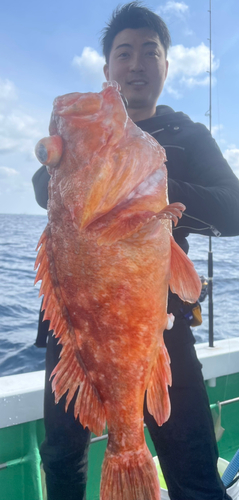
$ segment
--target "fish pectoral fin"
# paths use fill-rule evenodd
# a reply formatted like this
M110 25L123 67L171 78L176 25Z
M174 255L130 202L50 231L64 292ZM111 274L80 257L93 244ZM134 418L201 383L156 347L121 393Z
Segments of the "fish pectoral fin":
M173 203L165 207L158 213L148 210L139 211L132 213L124 211L119 213L110 223L107 228L102 231L100 236L96 242L100 245L111 245L120 240L123 240L130 237L144 226L145 226L154 220L166 219L173 220L176 227L179 218L182 216L182 212L186 207L180 203Z
M106 245L110 246L120 240L123 240L130 237L155 216L155 213L150 211L144 211L140 212L127 214L121 214L113 219L107 228L102 231L100 236L97 240L98 245Z
M173 221L175 226L177 225L178 221L178 219L182 217L182 212L187 208L182 203L176 202L175 202L164 207L160 212L156 214L156 218L159 219L168 219Z
M44 320L50 320L50 325L49 330L53 330L55 336L63 346L60 355L60 360L51 374L52 382L52 389L55 395L55 402L58 403L61 397L67 393L65 407L66 411L76 392L77 394L74 405L74 415L77 420L78 415L82 426L87 427L97 435L101 435L105 427L106 421L105 411L97 391L91 380L82 360L75 338L74 330L68 319L68 314L64 313L66 309L57 280L57 278L53 287L50 265L53 260L51 245L50 228L47 226L40 240L37 248L39 249L36 261L35 268L38 268L35 283L42 279L39 295L44 295L42 306L42 310L44 310Z
M171 408L170 401L168 393L168 386L171 386L172 382L171 370L170 365L170 359L166 347L163 343L159 348L159 353L152 371L149 383L148 385L146 398L148 411L152 414L158 425L160 426L169 419Z
M171 276L169 284L172 292L177 294L183 301L186 301L191 303L195 303L200 295L202 286L201 281L196 271L192 262L171 236Z

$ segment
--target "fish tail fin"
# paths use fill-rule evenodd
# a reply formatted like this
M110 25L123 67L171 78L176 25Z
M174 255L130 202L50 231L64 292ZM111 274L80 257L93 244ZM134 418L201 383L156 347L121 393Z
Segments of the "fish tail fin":
M157 471L152 456L145 443L141 450L124 452L117 455L110 453L107 448L102 468L102 474L100 496L100 500L160 500L160 489Z

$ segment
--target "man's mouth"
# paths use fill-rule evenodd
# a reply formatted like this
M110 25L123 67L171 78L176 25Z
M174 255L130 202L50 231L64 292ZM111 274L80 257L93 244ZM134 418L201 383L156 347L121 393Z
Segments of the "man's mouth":
M142 80L135 80L128 82L130 86L131 85L142 86L147 84L147 82Z

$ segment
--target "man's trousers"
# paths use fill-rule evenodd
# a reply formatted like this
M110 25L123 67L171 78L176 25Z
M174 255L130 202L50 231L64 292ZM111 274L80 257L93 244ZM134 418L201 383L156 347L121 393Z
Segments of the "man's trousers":
M171 415L168 421L162 427L158 427L154 419L148 412L145 403L144 408L144 417L154 444L168 488L169 495L171 500L230 500L221 481L217 471L217 463L218 455L210 409L201 370L201 366L197 358L193 343L193 334L190 342L180 344L180 337L189 339L190 335L188 331L186 336L180 331L180 327L176 325L169 334L177 336L174 347L173 342L168 342L168 347L171 363L173 383L169 391L171 403ZM58 361L61 346L57 344L57 340L50 334L48 340L46 360L45 417L46 438L41 447L41 455L45 471L48 495L48 500L85 500L86 496L87 470L87 461L90 438L90 432L82 427L80 423L74 419L73 410L74 400L70 403L67 413L65 413L65 395L56 406L49 379L50 375ZM167 331L164 339L167 346Z

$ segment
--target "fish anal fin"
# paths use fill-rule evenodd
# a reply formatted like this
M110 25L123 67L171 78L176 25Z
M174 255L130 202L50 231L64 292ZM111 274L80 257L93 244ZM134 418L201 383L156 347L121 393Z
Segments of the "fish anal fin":
M201 292L201 281L195 269L193 264L186 254L179 246L175 241L173 237L171 237L171 276L169 284L172 292L177 294L182 300L187 302L194 303L198 300Z
M157 470L152 457L145 443L140 450L126 452L122 451L120 454L115 455L106 450L102 468L100 495L100 500L107 500L111 499L124 500L160 500L160 489Z
M66 411L77 390L78 391L74 405L74 413L76 420L78 416L80 421L83 426L88 428L97 435L101 435L105 427L106 420L104 408L97 391L91 380L84 364L78 347L76 341L75 332L68 318L66 307L61 294L60 288L55 277L53 285L51 272L53 267L52 264L50 273L50 262L52 262L50 232L49 226L44 231L44 237L41 238L41 244L37 261L38 268L36 281L42 280L40 294L44 294L42 310L44 310L44 319L48 319L50 322L49 330L53 330L55 337L59 338L59 343L63 345L60 355L60 360L51 374L52 382L52 388L55 395L55 402L57 403L63 395L67 393L66 400Z
M170 401L168 393L168 386L171 386L172 382L171 370L170 365L170 360L167 349L163 343L159 349L159 353L151 373L151 375L147 390L147 407L150 414L152 414L158 425L160 426L169 419L171 408Z

